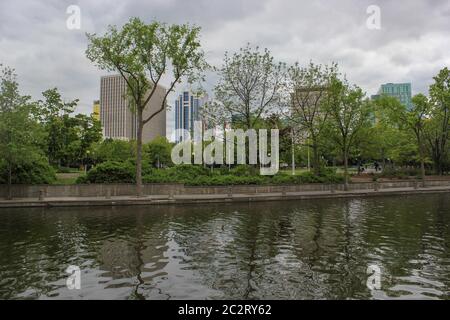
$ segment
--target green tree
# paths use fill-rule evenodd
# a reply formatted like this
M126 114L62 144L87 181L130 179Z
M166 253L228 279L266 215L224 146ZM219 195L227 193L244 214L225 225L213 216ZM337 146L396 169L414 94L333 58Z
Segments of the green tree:
M20 168L26 166L33 168L32 164L43 157L40 148L43 133L39 125L33 117L32 113L33 105L29 96L22 96L19 91L19 87L14 70L8 67L2 67L1 72L0 95L0 154L2 155L0 159L0 166L6 169L6 178L8 186L8 198L12 199L11 186L13 182L13 178Z
M383 169L386 165L385 161L387 158L394 162L402 164L410 163L413 158L418 155L416 139L410 127L407 123L409 121L413 122L413 118L412 113L408 113L405 106L395 97L384 95L377 99L374 103L375 124L373 128L371 138L375 145L375 148L378 152L378 158L381 158L383 162Z
M398 113L402 124L414 133L419 153L420 164L421 168L421 176L422 180L425 180L426 171L425 170L425 165L426 155L424 133L425 126L430 114L431 109L431 105L428 100L426 96L422 94L419 94L414 96L412 100L413 106L412 110L406 110L406 108L401 109Z
M130 159L135 158L135 151L136 147L135 145L135 141L127 141L112 139L106 139L100 143L95 143L92 148L91 156L95 163L100 163L108 161L120 162L124 162Z
M355 144L357 135L360 133L362 128L368 125L370 118L370 103L364 99L365 94L358 86L350 86L346 80L341 81L337 77L333 77L330 86L327 101L327 111L330 115L329 120L329 124L331 129L332 139L336 142L340 149L344 164L344 172L345 190L348 190L348 162L350 150Z
M200 27L186 25L167 25L156 21L146 24L138 18L132 18L120 29L112 25L102 37L92 33L87 35L89 43L86 52L87 57L101 69L111 71L119 72L126 82L133 111L136 113L137 121L136 166L136 188L137 196L142 196L142 139L143 127L153 118L165 108L168 94L173 91L176 84L185 78L191 83L201 78L201 73L207 66L199 40ZM160 108L144 119L143 112L156 90L157 86L165 74L171 74L172 78Z
M427 127L425 131L427 140L431 148L432 157L435 165L435 172L440 175L443 174L444 169L443 167L446 159L449 155L448 145L448 141L450 137L450 71L448 68L444 68L434 78L434 83L430 86L429 95L430 93L431 108L430 112L431 120L427 122Z
M225 110L225 114L230 114L241 119L246 129L251 129L260 118L278 106L281 96L281 91L285 74L285 64L280 62L276 63L269 50L265 48L262 53L258 47L252 48L249 44L231 56L226 52L223 65L219 69L219 82L215 88L215 96Z
M337 65L326 66L318 65L311 63L306 67L301 67L297 63L288 68L286 86L287 92L286 96L288 108L287 115L290 119L299 128L296 131L307 146L313 149L313 166L315 175L319 174L321 166L320 155L320 142L325 131L329 113L326 107L326 103L330 88L330 83L332 76L336 74Z
M145 158L148 159L149 163L156 168L160 168L172 165L171 156L172 144L168 141L166 137L158 137L153 140L144 146L144 150Z
M87 165L87 162L91 157L92 148L93 144L99 142L102 138L102 130L100 121L99 121L92 116L87 116L83 114L79 114L74 117L75 123L74 127L76 132L76 139L71 143L74 143L76 147L74 148L75 152L73 159L76 162L83 165Z
M61 166L62 162L66 155L65 151L71 142L68 138L70 134L70 126L74 122L68 116L73 113L78 101L77 99L72 101L64 102L57 88L53 88L47 90L42 93L44 100L39 100L36 115L45 128L47 134L46 141L46 152L48 156L50 164Z

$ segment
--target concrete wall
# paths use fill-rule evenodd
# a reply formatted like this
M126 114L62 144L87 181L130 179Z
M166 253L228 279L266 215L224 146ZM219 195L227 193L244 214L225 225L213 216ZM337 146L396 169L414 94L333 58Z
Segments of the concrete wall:
M209 186L201 187L185 186L181 184L147 184L142 188L145 195L165 195L172 194L176 195L185 194L227 194L231 187L231 192L237 194L275 193L284 192L325 191L330 191L332 187L336 190L343 190L343 185L321 184L282 185L241 186ZM109 192L111 196L130 196L135 194L135 184L87 184L85 185L12 185L12 193L14 198L38 198L40 190L43 190L45 197L89 197L106 196ZM414 187L415 181L396 181L394 182L379 182L379 189ZM351 183L348 190L365 190L374 189L375 185L372 181L367 183ZM436 180L426 181L427 186L450 186L450 181ZM0 185L0 198L6 198L8 191L7 185Z

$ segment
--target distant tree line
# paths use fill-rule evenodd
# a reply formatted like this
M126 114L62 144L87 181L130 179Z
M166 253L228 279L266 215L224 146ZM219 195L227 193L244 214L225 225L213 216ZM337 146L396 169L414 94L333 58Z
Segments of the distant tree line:
M56 87L42 92L43 99L35 101L29 96L20 93L16 74L13 69L0 65L0 184L46 184L55 182L57 172L65 172L75 170L85 170L99 163L107 161L124 161L135 158L135 142L130 142L115 140L102 140L101 123L91 115L75 114L75 108L79 100L65 101ZM144 145L145 161L156 167L163 167L170 158L171 144L164 138L160 137L151 143Z

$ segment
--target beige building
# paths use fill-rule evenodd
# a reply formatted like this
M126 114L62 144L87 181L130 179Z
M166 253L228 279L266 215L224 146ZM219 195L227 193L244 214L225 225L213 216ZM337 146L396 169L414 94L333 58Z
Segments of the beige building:
M129 101L126 97L127 87L126 81L119 75L101 76L100 103L100 119L103 129L103 134L104 138L120 139L127 140L134 140L137 136L137 121L135 113L130 110L130 105ZM144 126L143 133L143 142L146 143L159 136L166 136L166 107L159 113L149 122ZM166 92L165 88L158 85L150 101L144 110L144 119L160 108Z

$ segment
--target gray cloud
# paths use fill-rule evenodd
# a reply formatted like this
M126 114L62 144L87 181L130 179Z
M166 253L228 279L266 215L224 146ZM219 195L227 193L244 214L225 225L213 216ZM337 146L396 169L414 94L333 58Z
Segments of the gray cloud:
M220 64L224 52L236 50L248 42L269 48L277 59L290 63L297 61L304 64L311 60L322 63L338 62L350 81L358 84L370 94L377 90L379 85L386 82L409 81L413 83L413 91L426 93L433 76L443 67L450 65L450 2L446 0L405 0L401 1L373 0L325 0L313 1L283 0L251 0L243 1L205 0L97 1L79 0L44 0L26 1L2 0L0 4L0 62L16 69L23 92L38 98L43 90L57 86L67 99L80 98L79 112L90 112L92 103L99 95L99 76L105 73L97 69L84 55L87 44L85 32L103 33L108 24L122 25L132 16L138 16L147 21L155 19L172 23L194 23L202 27L202 41L210 64ZM82 30L68 30L65 26L67 16L66 9L69 4L77 4L81 7L82 21ZM381 30L375 31L366 29L366 8L372 4L381 7ZM212 89L216 77L210 75L206 87Z

